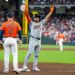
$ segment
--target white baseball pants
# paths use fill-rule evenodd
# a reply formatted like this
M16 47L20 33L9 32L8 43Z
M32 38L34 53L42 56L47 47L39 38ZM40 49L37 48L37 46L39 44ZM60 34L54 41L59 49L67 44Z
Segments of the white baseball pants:
M59 39L59 41L60 51L64 50L63 49L63 42L64 40L63 39Z
M13 59L13 69L15 72L18 68L18 53L17 40L16 38L8 37L9 38L5 38L4 41L4 69L10 70L9 69L9 63L10 51L12 53Z
M39 52L41 47L41 40L38 40L34 38L30 38L29 43L29 49L25 58L24 64L23 67L27 66L28 62L29 59L32 53L34 53L34 58L33 67L37 67L38 59Z

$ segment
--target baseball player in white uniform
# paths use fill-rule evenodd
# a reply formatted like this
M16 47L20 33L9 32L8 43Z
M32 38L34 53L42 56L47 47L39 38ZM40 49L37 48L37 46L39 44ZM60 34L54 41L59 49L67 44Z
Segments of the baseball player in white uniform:
M23 71L28 71L26 72L30 71L30 70L27 65L28 63L28 61L32 53L34 53L34 60L32 70L35 71L40 71L40 70L37 66L38 59L38 55L41 47L41 41L42 31L42 27L48 20L52 14L54 9L54 6L51 6L50 8L50 12L49 13L45 18L45 19L40 22L40 16L37 14L35 15L33 19L35 21L32 21L28 13L27 7L25 10L25 14L27 18L29 23L30 23L30 28L31 30L29 42L29 49L27 55L26 55L23 67Z

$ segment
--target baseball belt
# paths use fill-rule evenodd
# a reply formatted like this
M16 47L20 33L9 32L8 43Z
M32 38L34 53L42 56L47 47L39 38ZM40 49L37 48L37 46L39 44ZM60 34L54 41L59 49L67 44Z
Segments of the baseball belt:
M29 36L38 40L42 39L39 37L35 37L31 35Z

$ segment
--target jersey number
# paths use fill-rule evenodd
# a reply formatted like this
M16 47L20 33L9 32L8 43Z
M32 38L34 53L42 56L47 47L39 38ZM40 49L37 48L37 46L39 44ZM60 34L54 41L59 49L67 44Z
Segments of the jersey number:
M11 27L9 31L9 34L12 34L13 32L13 28Z

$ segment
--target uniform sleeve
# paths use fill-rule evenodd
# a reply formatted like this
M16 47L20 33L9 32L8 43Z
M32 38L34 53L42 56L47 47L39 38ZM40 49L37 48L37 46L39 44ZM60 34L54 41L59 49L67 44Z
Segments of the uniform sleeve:
M31 26L35 24L34 23L32 20L29 25Z
M0 28L0 40L4 39L3 38L4 30L2 29L2 25Z
M46 24L46 20L45 19L41 21L42 25L45 25Z
M21 41L22 39L22 31L20 29L18 32L18 36Z
M4 31L2 30L0 30L0 40L4 39L3 38Z
M22 39L22 35L21 28L19 24L20 23L16 23L18 24L18 36L21 41Z
M25 10L25 15L28 21L29 24L31 21L31 19L28 12L26 11Z
M1 27L1 30L5 30L5 24L3 23Z

